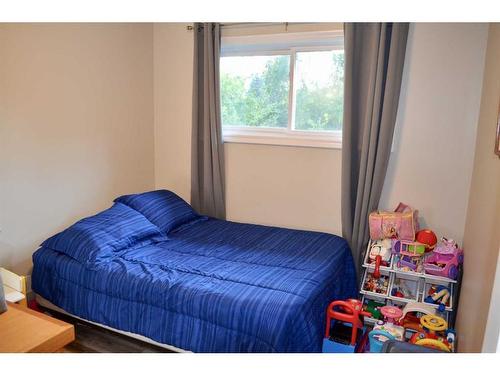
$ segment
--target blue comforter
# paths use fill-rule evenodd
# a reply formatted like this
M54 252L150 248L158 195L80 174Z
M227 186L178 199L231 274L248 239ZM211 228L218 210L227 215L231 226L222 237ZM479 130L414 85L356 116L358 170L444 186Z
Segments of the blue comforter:
M202 218L180 226L166 237L127 248L91 268L63 253L44 247L35 252L32 285L35 292L68 312L88 320L126 331L141 334L159 342L196 352L320 352L326 307L331 300L355 297L357 293L355 273L352 256L345 239L329 234L239 223Z

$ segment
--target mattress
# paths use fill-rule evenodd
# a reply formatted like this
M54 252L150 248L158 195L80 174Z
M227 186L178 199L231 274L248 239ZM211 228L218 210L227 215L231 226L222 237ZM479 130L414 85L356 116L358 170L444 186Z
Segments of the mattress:
M38 249L33 256L32 288L35 292L62 309L81 318L121 330L142 335L156 341L194 352L320 352L325 320L325 312L330 300L356 297L357 293L355 269L350 250L344 238L329 234L239 223L209 218L182 225L157 243L134 247L118 253L112 259L90 268L68 256L45 247Z

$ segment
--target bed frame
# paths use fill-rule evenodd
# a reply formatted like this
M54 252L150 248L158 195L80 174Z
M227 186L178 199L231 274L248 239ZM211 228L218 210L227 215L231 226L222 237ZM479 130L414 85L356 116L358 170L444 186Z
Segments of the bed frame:
M176 347L171 345L161 343L153 340L147 337L137 334L120 330L98 323L84 319L75 315L69 313L37 294L35 294L35 298L38 304L46 308L71 317L90 324L101 327L108 330L130 337L147 343L167 349L174 352L183 353L189 353L191 352Z

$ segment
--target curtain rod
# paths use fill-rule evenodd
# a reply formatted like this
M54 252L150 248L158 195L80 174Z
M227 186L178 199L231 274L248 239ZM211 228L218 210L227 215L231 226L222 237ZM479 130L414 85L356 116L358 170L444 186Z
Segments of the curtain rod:
M247 27L249 26L256 27L277 26L282 25L288 28L289 22L273 22L265 23L251 22L247 22L245 23L221 23L221 28L228 28ZM189 25L185 27L187 30L191 31L195 28L194 27L193 25ZM312 24L309 22L296 22L298 23L293 23L294 25L303 24Z

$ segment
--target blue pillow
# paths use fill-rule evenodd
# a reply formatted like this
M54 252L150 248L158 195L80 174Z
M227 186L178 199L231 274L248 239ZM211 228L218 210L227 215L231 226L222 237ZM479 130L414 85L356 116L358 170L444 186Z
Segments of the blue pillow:
M115 199L115 202L123 203L141 213L154 224L158 226L166 235L177 227L200 217L188 203L171 191L165 190L158 190L139 194L125 195Z
M118 251L138 245L143 245L154 242L163 236L157 227L151 223L148 219L136 211L121 203L115 203L112 207L93 216L80 220L68 228L44 241L41 246L46 247L65 254L90 267L116 256Z

